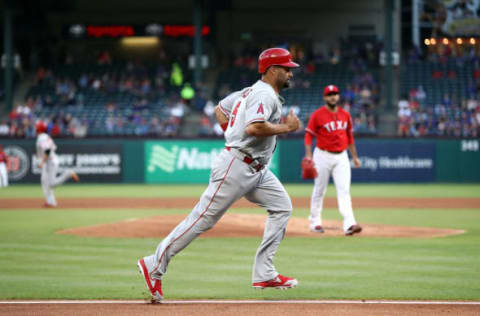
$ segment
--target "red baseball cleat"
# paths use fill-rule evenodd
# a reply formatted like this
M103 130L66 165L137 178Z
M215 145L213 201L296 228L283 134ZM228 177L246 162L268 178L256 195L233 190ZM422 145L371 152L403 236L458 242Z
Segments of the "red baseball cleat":
M161 302L163 298L162 285L161 280L155 279L150 278L148 270L145 264L145 262L143 258L137 262L137 264L141 275L142 274L143 275L147 289L149 290L152 296L152 303L159 303Z
M43 205L43 208L54 208L57 206L50 204L49 204L45 202Z
M275 278L271 280L262 282L258 282L252 283L252 287L257 288L263 289L266 288L287 289L296 287L298 285L298 281L296 279L288 277L278 274L279 275Z
M311 228L312 233L313 232L322 233L324 233L324 230L322 226L321 225L317 225Z

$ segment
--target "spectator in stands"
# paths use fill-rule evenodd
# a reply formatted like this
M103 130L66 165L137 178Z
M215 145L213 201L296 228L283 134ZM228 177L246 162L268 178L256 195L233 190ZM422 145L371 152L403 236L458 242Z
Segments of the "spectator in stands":
M108 135L113 135L115 131L115 120L114 116L110 115L109 115L105 121L105 129Z
M149 124L148 124L146 119L142 117L140 117L139 122L136 124L135 129L135 135L140 136L144 136L149 134Z
M49 129L49 134L53 137L57 137L61 135L62 133L62 131L59 122L58 118L55 118L49 126L48 131Z
M3 120L0 124L0 136L5 136L9 134L9 126L7 122L7 120Z
M181 87L183 83L183 73L180 65L176 62L172 64L172 69L170 75L170 83L175 87Z
M178 133L178 128L180 124L180 121L178 117L171 116L165 123L164 126L163 135L170 137L176 136Z
M195 91L189 82L186 82L183 86L180 92L181 97L184 104L188 106L192 103L191 102L195 96Z
M398 136L403 136L401 137L409 136L410 132L410 127L409 129L410 123L411 112L410 108L409 103L405 98L405 96L401 99L398 104L399 109L398 110L398 128L397 132Z
M88 128L87 125L88 125L86 120L81 120L81 121L77 123L74 125L73 136L76 138L83 138L86 136Z
M208 100L205 105L203 109L203 113L213 122L216 121L215 116L215 105L212 100Z
M199 131L199 135L202 136L209 136L213 134L213 125L210 119L207 115L203 114L201 118L201 122Z
M82 73L78 80L78 84L81 89L86 89L88 87L89 79L88 75L86 73Z
M163 132L163 128L160 122L160 120L158 116L156 114L155 116L151 118L149 130L151 135L162 136Z
M371 101L372 92L371 91L368 87L367 85L363 85L360 91L360 95L359 93L360 99L360 103L367 104L369 104Z
M355 99L355 93L353 89L351 84L349 84L345 87L347 88L343 91L342 92L342 100L350 102L353 102Z
M187 105L185 103L184 99L177 101L171 108L170 110L170 114L171 116L179 119L183 118L188 109Z
M422 85L419 85L418 89L416 91L416 99L420 105L424 105L427 97L426 93Z
M98 55L97 62L100 65L110 64L112 63L112 59L110 53L107 51L103 51Z

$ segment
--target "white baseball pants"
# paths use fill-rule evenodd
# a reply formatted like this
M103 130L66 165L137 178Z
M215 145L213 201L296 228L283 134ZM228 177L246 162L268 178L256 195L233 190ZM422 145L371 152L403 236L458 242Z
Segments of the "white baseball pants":
M313 154L313 159L318 175L315 179L313 191L311 199L311 204L309 220L311 229L317 225L322 225L322 219L323 203L330 177L332 174L337 193L337 199L339 211L343 217L343 227L344 233L351 226L356 224L353 212L350 193L351 177L351 169L347 151L337 154L322 150L316 147Z
M57 176L58 166L58 161L47 160L47 162L42 166L41 177L41 182L42 188L46 201L46 203L53 206L57 206L57 202L54 195L54 187L58 186L58 185L62 184L70 178L71 178L74 170L69 169L65 170L61 175Z
M4 162L1 162L0 165L0 187L7 187L8 185L8 173L6 165Z

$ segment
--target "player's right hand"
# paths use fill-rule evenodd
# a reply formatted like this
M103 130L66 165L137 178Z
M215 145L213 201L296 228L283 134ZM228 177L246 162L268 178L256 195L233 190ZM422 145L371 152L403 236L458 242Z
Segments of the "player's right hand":
M298 130L298 129L300 126L300 122L298 117L294 114L293 109L290 109L290 110L286 118L285 119L285 124L289 127L289 131L292 132Z

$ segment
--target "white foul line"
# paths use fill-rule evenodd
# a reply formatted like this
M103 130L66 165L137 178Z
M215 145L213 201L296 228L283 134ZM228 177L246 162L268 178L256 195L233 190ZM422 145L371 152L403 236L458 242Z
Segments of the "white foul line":
M480 301L394 301L372 300L281 300L283 301L273 300L264 301L260 300L166 300L161 303L164 304L388 304L423 305L480 305ZM0 301L0 304L147 304L151 302L144 300L12 300L8 301Z

